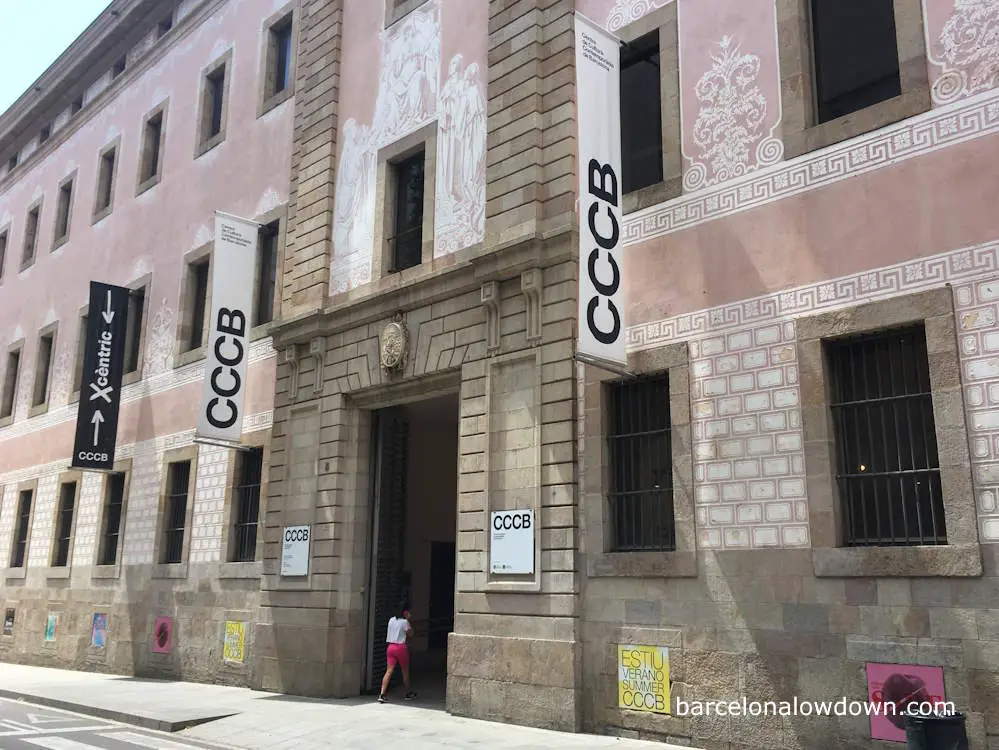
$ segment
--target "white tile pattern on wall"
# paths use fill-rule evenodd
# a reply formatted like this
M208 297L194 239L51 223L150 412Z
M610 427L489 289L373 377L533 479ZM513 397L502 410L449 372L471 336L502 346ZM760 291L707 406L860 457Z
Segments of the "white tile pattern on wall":
M54 526L54 517L59 491L57 474L50 474L39 479L33 499L33 514L29 539L27 564L32 567L41 567L49 565Z
M834 279L635 326L629 329L629 347L633 351L690 340L698 543L703 547L808 546L807 516L794 332L795 318L953 284L960 354L982 540L999 542L999 251L996 241Z
M104 476L93 472L83 472L77 510L77 516L73 546L72 565L92 565L96 556L96 546L101 520L104 480Z
M218 446L200 445L199 450L196 491L192 516L192 532L189 558L191 562L220 562L222 530L227 489L226 484L229 456L229 450Z

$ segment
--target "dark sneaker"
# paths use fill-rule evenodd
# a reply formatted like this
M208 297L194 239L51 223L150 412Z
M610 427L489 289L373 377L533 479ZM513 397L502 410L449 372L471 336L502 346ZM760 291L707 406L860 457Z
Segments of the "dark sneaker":
M405 694L404 699L406 700L412 700L416 698L417 694L411 691Z
M387 698L388 697L383 694L381 695L380 695L377 701L379 703L385 703L387 702Z

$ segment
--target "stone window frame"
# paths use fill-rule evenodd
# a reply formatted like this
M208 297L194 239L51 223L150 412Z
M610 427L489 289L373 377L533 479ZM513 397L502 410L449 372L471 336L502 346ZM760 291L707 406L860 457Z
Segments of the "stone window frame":
M241 579L248 578L259 579L262 569L264 554L265 534L269 472L269 463L272 444L272 428L244 434L240 445L249 448L263 448L255 560L240 562L232 561L232 542L231 533L234 522L235 499L234 486L240 449L230 449L226 478L226 496L223 517L221 548L223 555L219 576L223 579Z
M152 273L148 273L138 278L126 285L130 292L129 300L131 304L132 292L144 289L143 307L142 311L141 328L139 334L137 367L134 372L123 374L122 382L123 386L137 382L142 379L144 364L144 354L147 341L146 337L148 326L151 301Z
M17 483L14 504L14 520L10 534L10 541L7 551L7 559L3 561L5 566L3 579L8 582L12 580L23 580L27 577L34 527L34 523L38 500L38 478ZM10 567L15 535L17 530L17 517L21 494L29 489L32 493L32 500L29 515L23 566L16 568Z
M101 148L98 154L97 167L95 177L95 189L93 209L91 224L96 224L111 214L114 210L115 196L117 184L117 177L120 166L122 136L120 134L111 141ZM104 208L99 207L102 190L102 164L105 157L109 152L114 152L114 160L110 177L110 200Z
M901 95L824 123L818 123L814 89L814 66L812 49L811 0L781 0L777 5L777 19L780 77L783 117L782 127L785 159L790 159L873 131L929 110L932 105L931 100L923 12L921 0L893 0L901 84Z
M71 376L69 404L77 403L80 398L82 385L84 352L87 324L84 319L89 317L89 303L80 307L77 316L77 339L74 345L74 368Z
M156 534L154 542L154 551L152 577L156 579L188 579L189 560L192 537L193 510L195 505L198 473L199 448L196 443L185 447L165 451L161 460L161 471L156 520ZM167 493L169 489L170 464L184 461L190 461L190 471L188 485L188 494L185 512L185 528L180 563L161 563L165 532Z
M75 169L58 183L56 195L56 212L53 223L53 238L50 252L54 252L69 241L73 216L73 208L76 201L76 177L79 170ZM65 233L61 237L57 234L59 230L59 216L61 209L61 201L64 187L70 185L70 196L67 208Z
M977 577L983 569L960 369L952 288L946 286L796 320L796 338L809 519L814 574L818 577ZM828 369L823 342L913 324L922 323L926 330L932 400L943 493L948 544L895 547L842 547L841 505L835 483L835 440L829 406Z
M2 283L5 277L5 269L9 254L10 247L11 223L9 220L6 224L0 226L0 283Z
M660 70L660 99L662 130L663 168L663 181L622 195L622 213L627 214L679 197L683 193L682 180L683 161L681 144L682 128L680 101L680 59L677 3L672 2L619 29L616 33L622 44L633 42L657 29L659 30ZM671 64L668 73L664 73L664 59L668 59Z
M114 461L112 472L103 472L103 477L100 498L100 510L98 514L98 523L90 573L91 579L118 579L121 573L124 548L125 531L127 527L127 514L129 501L130 485L133 468L133 460L129 458ZM124 473L123 494L115 561L113 565L100 565L104 525L106 521L107 507L106 502L109 476L113 473Z
M76 536L76 532L80 511L80 500L83 481L83 472L79 470L68 470L59 474L56 485L56 499L52 513L52 533L49 541L48 564L44 574L47 579L67 579L71 577ZM75 483L74 507L70 530L69 546L66 566L55 566L54 559L56 550L59 518L62 495L62 486L68 483Z
M8 368L11 354L15 353L19 354L18 368L12 385L13 395L11 414L0 419L0 428L12 424L16 416L18 391L24 371L24 351L26 339L23 337L9 344L4 354L2 380L0 380L0 399L3 398L8 376L7 368Z
M168 120L169 98L166 98L143 116L140 131L139 152L137 162L136 197L142 194L156 185L162 180L165 164L165 149ZM147 130L150 121L158 115L161 119L158 148L157 171L143 180L143 176L148 169L149 152L150 146L147 142Z
M388 28L408 15L413 11L425 4L429 0L385 0L385 8L384 27Z
M54 364L57 358L59 320L45 326L39 330L36 337L35 366L32 373L32 378L28 417L31 418L45 413L49 410L52 393ZM41 340L50 333L52 337L52 342L50 354L44 400L38 404L34 404L35 389L37 385L39 361L38 359Z
M24 232L22 239L20 270L22 272L33 266L36 261L38 253L39 236L41 233L42 215L44 204L44 196L40 196L29 205L25 212L25 223ZM26 254L29 246L28 218L32 213L37 211L37 218L31 245L31 255Z
M378 151L377 165L374 243L372 278L398 277L402 283L416 274L424 273L434 259L437 144L438 122L434 121ZM424 191L421 264L396 272L389 272L392 249L389 240L394 228L396 183L393 166L420 151L424 150Z
M233 49L231 47L202 69L200 79L199 93L195 123L197 131L196 133L194 158L196 159L224 142L226 138L230 92L232 87L233 61ZM206 137L206 122L208 98L208 78L217 72L220 68L224 68L224 78L222 98L222 108L219 132L213 136Z
M253 342L269 335L272 325L280 319L282 307L282 281L285 265L285 255L288 219L288 207L286 203L259 216L254 220L259 224L257 256L255 262L253 288L253 309L251 315L251 319L255 316L260 290L260 257L259 232L264 227L276 221L278 222L277 249L277 260L275 272L275 286L273 315L270 322L253 326L249 332L249 341Z
M263 21L260 48L257 118L261 117L291 98L295 96L299 41L299 15L296 3L292 0ZM290 20L292 30L289 57L289 83L281 92L270 94L274 72L273 64L272 29Z
M685 578L698 577L694 491L689 351L688 342L679 342L628 354L628 370L636 375L668 373L671 428L671 460L673 468L673 507L676 550L672 551L611 551L611 526L606 492L609 482L605 423L607 424L609 403L606 386L621 381L622 376L591 365L584 365L584 382L583 511L585 515L585 543L588 577Z
M179 367L204 358L208 339L209 327L208 323L211 312L213 275L214 271L213 255L214 241L210 241L184 255L183 264L184 272L182 276L177 328L175 342L177 354L175 358L175 367ZM205 306L205 323L200 347L185 350L193 321L193 298L192 267L207 258L209 265Z

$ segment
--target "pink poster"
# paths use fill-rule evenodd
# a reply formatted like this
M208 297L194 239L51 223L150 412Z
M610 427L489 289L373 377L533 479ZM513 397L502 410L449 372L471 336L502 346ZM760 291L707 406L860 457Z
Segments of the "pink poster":
M166 616L156 617L154 629L153 644L152 649L154 653L169 653L172 645L172 630L173 622L172 617Z
M931 666L867 663L867 674L869 699L876 708L871 714L872 739L905 742L904 715L909 707L925 712L932 712L932 704L940 704L945 700L943 668Z

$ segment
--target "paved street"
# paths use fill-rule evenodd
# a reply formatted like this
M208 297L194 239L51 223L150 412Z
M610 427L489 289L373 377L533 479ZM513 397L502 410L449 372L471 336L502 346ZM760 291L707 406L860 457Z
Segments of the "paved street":
M135 750L140 747L153 750L203 750L220 747L191 739L171 737L165 734L28 703L0 698L0 750L90 750L98 748L105 750Z

